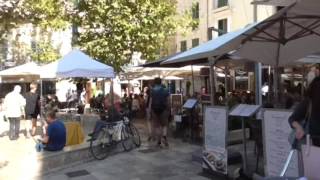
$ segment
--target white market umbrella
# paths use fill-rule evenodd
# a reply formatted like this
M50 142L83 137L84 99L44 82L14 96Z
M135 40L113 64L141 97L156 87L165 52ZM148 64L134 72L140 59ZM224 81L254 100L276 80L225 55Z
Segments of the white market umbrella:
M183 78L175 76L167 76L162 79L166 80L183 80Z
M245 33L244 34L245 38L241 42L241 46L236 53L234 54L244 58L275 66L286 66L294 63L299 59L311 54L319 51L320 37L320 5L319 0L301 0L285 8L284 8L274 15L261 22Z
M30 62L28 63L14 67L1 71L0 72L1 82L29 82L39 80L40 76L40 68L37 64L33 62Z
M275 66L274 81L273 89L274 89L275 100L278 101L279 93L279 71L278 67L285 66L296 63L297 60L311 54L319 51L320 37L320 5L319 0L301 0L296 3L284 8L277 13L258 24L244 34L245 38L242 40L240 48L233 54L248 59L270 65Z
M154 77L145 75L142 76L134 79L137 80L150 80L154 79Z
M40 72L40 68L37 64L33 62L30 62L28 63L14 67L1 71L0 72L0 76L13 76L34 75L38 75L39 77Z
M299 63L308 64L315 64L320 63L320 55L309 55L309 56L302 58L296 61Z
M57 61L46 65L41 68L41 78L72 78L76 77L91 78L113 78L114 76L114 72L113 67L107 65L97 61L93 59L79 50L74 50L69 53L59 60Z

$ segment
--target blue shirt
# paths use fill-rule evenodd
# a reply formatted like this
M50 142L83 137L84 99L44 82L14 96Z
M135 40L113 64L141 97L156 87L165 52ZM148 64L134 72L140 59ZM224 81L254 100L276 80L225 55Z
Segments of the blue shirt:
M47 132L49 137L49 141L45 149L51 151L55 151L62 150L64 147L66 143L66 129L64 125L61 121L57 120L49 124Z

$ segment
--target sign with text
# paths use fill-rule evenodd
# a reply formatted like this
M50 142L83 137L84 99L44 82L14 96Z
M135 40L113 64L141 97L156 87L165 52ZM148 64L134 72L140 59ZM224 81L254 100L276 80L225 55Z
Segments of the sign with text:
M205 108L204 118L205 128L205 149L203 153L203 160L204 166L218 173L227 174L227 152L226 145L227 123L227 109L224 107L213 106L209 106Z
M259 110L260 106L258 105L241 104L238 105L234 108L233 108L229 114L229 115L233 116L248 117L252 116L254 114Z
M183 104L182 94L172 94L170 95L171 105L171 114L173 115L177 115L175 114L181 113L181 111Z
M265 154L266 159L265 166L266 166L265 171L266 176L279 176L291 149L291 145L288 140L289 135L291 131L291 128L288 122L288 119L292 113L291 111L270 109L265 109L263 115L263 131ZM292 177L298 177L298 168L297 153L295 153L291 161L285 176Z
M194 108L197 103L197 99L188 99L183 106L183 108L190 109Z

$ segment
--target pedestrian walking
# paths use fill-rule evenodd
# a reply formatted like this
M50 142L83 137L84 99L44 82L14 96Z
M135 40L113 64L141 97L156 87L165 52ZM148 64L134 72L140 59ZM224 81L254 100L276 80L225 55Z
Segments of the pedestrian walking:
M155 78L154 83L155 84L152 90L151 95L151 105L153 122L155 127L157 139L158 140L158 144L160 147L162 143L162 141L167 148L168 144L169 146L167 138L168 116L169 110L168 99L169 95L168 91L161 83L161 79L159 78Z
M15 140L19 138L20 124L20 119L25 115L24 110L26 103L26 101L24 97L20 94L21 92L21 87L18 85L16 85L13 90L5 96L4 103L5 115L9 120L10 127L9 130L9 139L11 140Z
M150 89L148 88L146 89L145 90L145 95L144 93L145 99L144 97L145 101L145 108L146 118L148 129L148 141L150 141L154 139L154 130L151 116L152 112L151 107L151 98Z
M30 90L29 92L25 94L26 103L25 110L25 116L26 120L25 124L26 136L28 139L30 136L34 136L36 132L37 118L40 112L40 98L36 91L37 91L37 84L35 83L31 83L30 86Z

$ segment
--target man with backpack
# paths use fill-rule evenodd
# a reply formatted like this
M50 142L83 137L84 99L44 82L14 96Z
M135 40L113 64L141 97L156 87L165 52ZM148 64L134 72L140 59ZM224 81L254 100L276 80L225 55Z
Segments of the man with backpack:
M168 99L169 95L168 91L161 83L161 79L159 78L155 78L154 81L154 86L151 93L151 97L152 99L151 104L152 116L156 132L157 140L158 140L158 144L160 147L163 139L164 146L168 147L167 135L168 119L168 110L169 108L168 103Z

